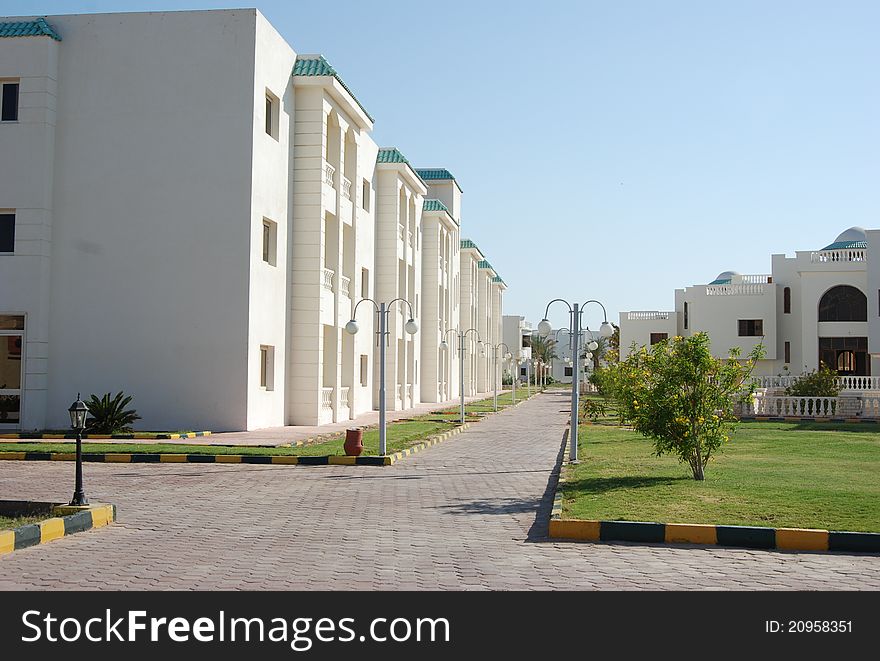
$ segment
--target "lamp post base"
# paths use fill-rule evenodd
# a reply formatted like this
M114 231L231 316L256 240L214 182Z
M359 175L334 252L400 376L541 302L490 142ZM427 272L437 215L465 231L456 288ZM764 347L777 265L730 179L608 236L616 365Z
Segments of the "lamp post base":
M88 499L86 498L84 494L75 494L69 504L69 506L84 507L89 505Z

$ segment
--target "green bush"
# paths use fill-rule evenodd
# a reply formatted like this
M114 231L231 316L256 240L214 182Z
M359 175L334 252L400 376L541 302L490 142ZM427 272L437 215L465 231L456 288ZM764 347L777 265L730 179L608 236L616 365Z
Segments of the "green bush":
M837 373L823 364L819 370L814 370L805 374L799 378L790 386L786 388L785 392L787 396L810 397L835 397L839 395L840 389L837 384Z
M132 396L126 396L122 391L113 396L107 392L100 400L96 395L92 394L86 403L90 417L86 420L86 431L95 434L112 434L131 433L133 423L141 418L134 409L125 410L132 400Z

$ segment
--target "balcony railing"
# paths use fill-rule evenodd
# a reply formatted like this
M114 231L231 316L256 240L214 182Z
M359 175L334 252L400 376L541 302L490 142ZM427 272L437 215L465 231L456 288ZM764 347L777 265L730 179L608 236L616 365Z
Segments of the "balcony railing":
M406 387L406 395L408 403L413 401L413 384L407 384Z
M350 399L350 387L342 387L340 390L340 406L346 407L350 408L351 404Z
M840 376L835 379L837 387L842 391L871 391L875 390L880 391L880 377L876 376ZM761 376L754 379L757 386L761 388L788 388L798 381L802 377L798 376Z
M755 415L775 417L797 417L826 418L835 417L841 406L840 398L834 397L791 397L757 396L750 402L744 403L743 408L744 415Z
M323 287L328 290L333 291L333 280L336 272L331 269L323 268Z
M351 279L342 275L340 278L340 292L342 296L350 297L350 287Z
M330 387L328 388L322 388L321 393L322 397L321 402L323 409L333 409L333 398L334 388Z
M404 400L404 388L403 384L398 384L397 387L397 395L398 399L402 404Z
M342 181L342 192L343 196L350 200L352 199L352 182L347 178L343 176Z
M405 229L402 225L398 225L398 236L401 241L404 241Z
M407 233L408 241L409 244L412 248L414 245L414 235L412 231L408 231Z
M811 252L811 263L838 263L851 262L862 263L867 261L867 250L863 249L841 249L837 250L827 250Z
M669 319L673 312L647 311L633 311L627 313L627 320L631 321L638 320L665 320Z
M336 171L334 167L330 164L325 162L324 167L324 183L332 187L336 186L335 185L335 175Z
M743 284L763 284L772 283L772 276L767 274L761 274L757 275L741 275L736 278Z
M759 296L764 294L766 286L763 284L731 284L727 285L706 285L706 296Z

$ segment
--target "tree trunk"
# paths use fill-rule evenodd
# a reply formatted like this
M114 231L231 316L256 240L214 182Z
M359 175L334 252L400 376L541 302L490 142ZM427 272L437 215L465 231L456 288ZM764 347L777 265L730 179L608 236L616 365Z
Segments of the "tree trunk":
M698 458L695 464L692 465L694 479L697 481L704 481L704 470L702 461Z

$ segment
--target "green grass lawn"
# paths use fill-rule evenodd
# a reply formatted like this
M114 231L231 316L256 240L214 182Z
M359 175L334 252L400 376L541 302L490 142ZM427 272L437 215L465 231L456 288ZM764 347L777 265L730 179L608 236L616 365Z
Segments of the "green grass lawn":
M14 529L22 526L39 522L51 517L51 515L43 514L44 515L32 516L12 516L0 515L0 531Z
M819 423L742 423L733 438L707 467L705 482L693 481L689 467L673 457L653 457L651 440L609 423L581 427L579 437L580 465L567 468L562 492L564 518L793 527L880 532L880 430L871 425Z
M218 445L188 445L180 443L158 443L152 444L83 442L83 453L142 453L236 455L282 455L311 456L344 455L344 434L336 438L319 443L297 447L265 447ZM387 444L389 454L417 444L429 436L447 431L455 426L445 421L415 420L387 425ZM50 441L29 443L0 443L0 452L75 452L72 443L54 443ZM363 440L365 448L363 455L378 455L378 428L365 430Z

